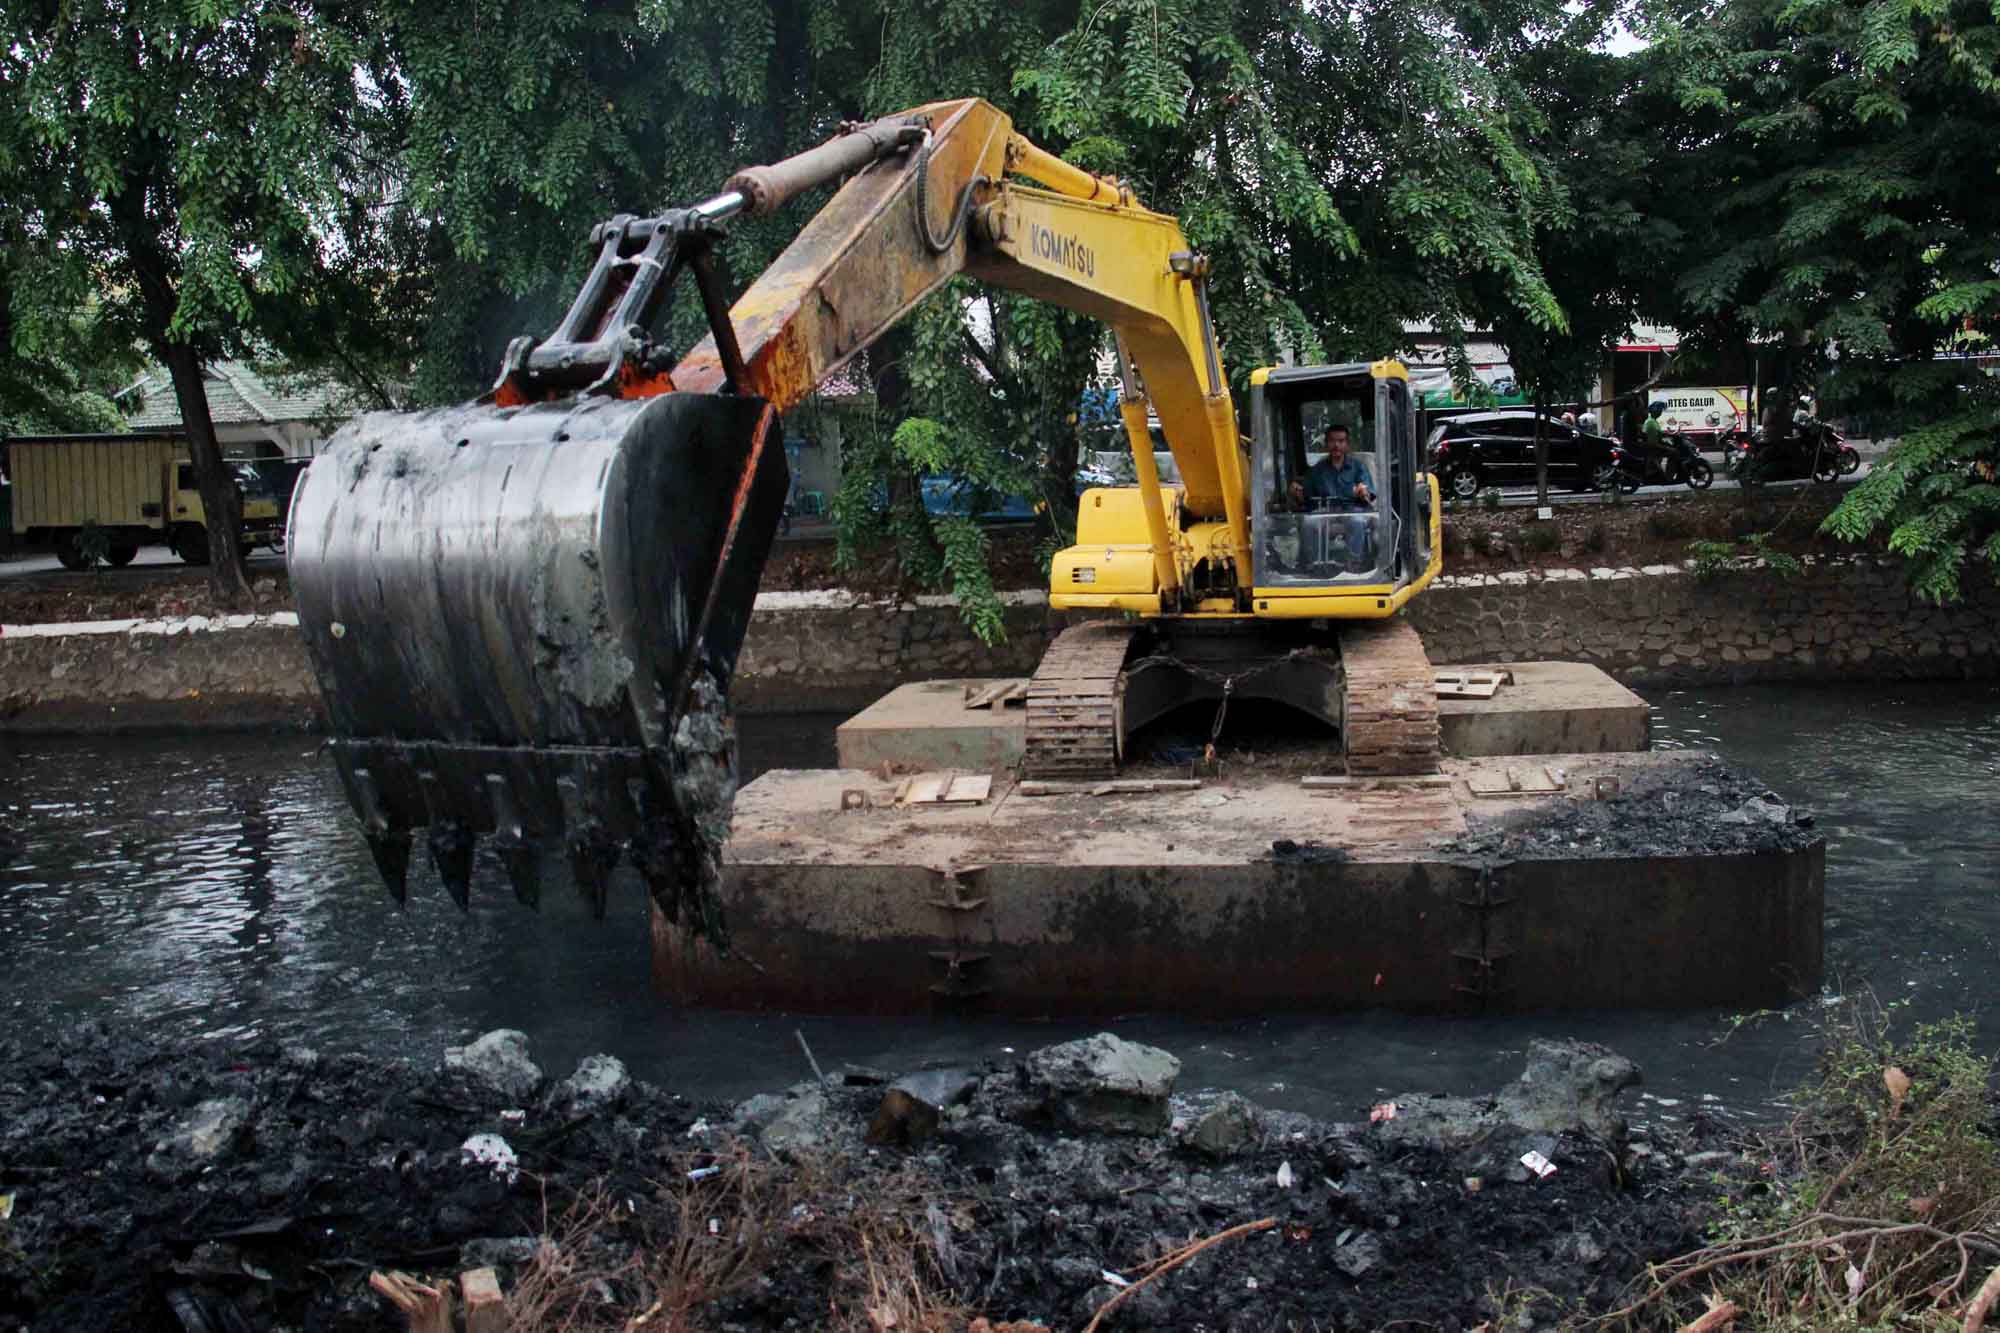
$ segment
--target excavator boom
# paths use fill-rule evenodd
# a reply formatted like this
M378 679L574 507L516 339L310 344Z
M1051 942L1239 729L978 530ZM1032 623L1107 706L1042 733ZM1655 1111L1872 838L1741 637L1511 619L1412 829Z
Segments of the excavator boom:
M652 218L616 217L592 232L597 264L551 336L514 341L492 393L460 408L362 416L337 434L294 492L289 561L301 624L327 707L334 759L386 882L400 901L419 831L449 893L465 907L482 836L526 902L537 903L544 854L560 846L579 887L601 915L611 869L629 855L665 915L722 944L715 892L736 774L726 694L788 487L778 416L955 274L964 272L1101 317L1117 332L1134 391L1150 390L1182 473L1184 507L1227 523L1234 560L1248 568L1243 462L1202 290L1205 270L1172 219L1143 210L1124 188L1036 149L986 102L946 101L854 128L793 159L737 173L714 199ZM775 263L729 306L714 245L729 217L764 213L844 175L850 177ZM686 274L694 279L711 335L678 359L649 331L672 286ZM1147 476L1145 503L1162 589L1177 579L1161 488ZM1136 456L1152 469L1143 397L1125 407Z

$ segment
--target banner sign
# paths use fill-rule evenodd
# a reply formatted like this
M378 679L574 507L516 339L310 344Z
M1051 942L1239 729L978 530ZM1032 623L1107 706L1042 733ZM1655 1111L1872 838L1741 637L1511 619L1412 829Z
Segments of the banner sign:
M1675 387L1654 390L1648 403L1664 401L1667 407L1661 420L1666 431L1694 434L1708 434L1741 428L1747 421L1746 393L1742 390L1714 387Z

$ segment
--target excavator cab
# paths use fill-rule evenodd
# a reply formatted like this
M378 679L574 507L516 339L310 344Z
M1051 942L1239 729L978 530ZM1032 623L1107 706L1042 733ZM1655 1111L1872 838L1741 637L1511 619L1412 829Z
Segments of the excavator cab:
M1285 617L1288 612L1372 618L1430 564L1430 490L1417 471L1415 425L1406 373L1395 361L1312 367L1280 367L1259 373L1252 387L1252 489L1253 575L1259 615ZM1345 458L1331 458L1330 437L1346 442Z

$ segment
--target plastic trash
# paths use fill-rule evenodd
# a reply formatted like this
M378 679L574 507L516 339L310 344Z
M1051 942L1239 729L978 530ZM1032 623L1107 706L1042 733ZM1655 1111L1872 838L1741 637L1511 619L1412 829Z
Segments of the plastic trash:
M517 1156L509 1144L499 1134L481 1133L470 1136L460 1147L461 1161L465 1164L486 1167L512 1184L517 1178L519 1173Z

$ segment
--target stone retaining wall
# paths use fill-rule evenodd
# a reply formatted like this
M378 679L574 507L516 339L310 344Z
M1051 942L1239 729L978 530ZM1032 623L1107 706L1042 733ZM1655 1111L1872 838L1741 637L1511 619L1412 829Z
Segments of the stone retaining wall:
M93 732L166 728L258 729L317 726L321 708L294 614L14 627L0 629L0 730L20 732Z
M1676 567L1471 576L1441 581L1410 609L1436 664L1520 660L1567 660L1594 663L1630 683L1732 683L1756 681L2000 676L2000 593L1981 582L1956 607L1934 608L1911 596L1895 563L1862 560L1817 565L1789 582L1760 569L1733 570L1704 581ZM0 629L0 731L58 731L314 724L319 704L293 615ZM854 711L900 682L941 677L1028 674L1065 618L1032 591L1008 597L1006 642L989 648L969 634L944 598L900 606L840 594L780 593L760 596L733 693L745 712Z
M1025 675L1032 673L1050 639L1065 623L1038 591L1005 595L1005 641L988 647L970 633L947 598L922 598L914 605L864 601L843 593L766 593L759 596L731 694L744 711L854 711L866 706L894 685L915 680L951 677Z
M1871 558L1816 563L1789 581L1761 568L1735 568L1703 580L1677 567L1472 576L1452 581L1413 602L1411 613L1435 664L1525 660L1563 660L1594 663L1629 683L1729 683L1900 678L1951 678L2000 675L2000 593L1983 579L1969 580L1967 598L1951 607L1937 608L1909 593L1899 562Z

